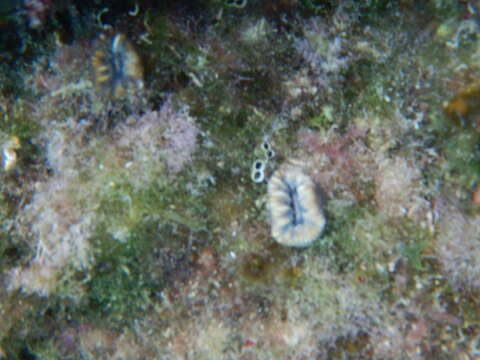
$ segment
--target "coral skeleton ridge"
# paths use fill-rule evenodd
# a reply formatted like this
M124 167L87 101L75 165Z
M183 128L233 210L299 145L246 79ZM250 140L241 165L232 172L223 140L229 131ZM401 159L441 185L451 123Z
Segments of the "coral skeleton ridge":
M277 242L283 245L294 247L305 247L310 245L314 241L320 237L326 225L326 219L323 211L317 186L309 176L299 166L287 164L283 166L273 174L268 184L268 204L270 213L271 229L271 234Z

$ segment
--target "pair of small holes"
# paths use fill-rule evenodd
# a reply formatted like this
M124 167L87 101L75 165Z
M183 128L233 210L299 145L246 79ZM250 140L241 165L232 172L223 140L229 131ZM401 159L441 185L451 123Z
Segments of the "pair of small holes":
M261 160L256 159L253 165L251 177L252 177L252 180L256 183L262 183L265 177L264 173L265 167L265 163Z
M268 142L265 141L262 145L262 149L263 149L268 159L272 159L275 155L275 153L271 146Z
M264 141L261 146L262 149L265 153L266 157L265 161L263 160L257 159L253 164L251 176L252 180L256 183L260 183L264 181L265 179L265 175L264 171L266 167L266 161L273 158L275 155L275 153L270 144L266 141Z

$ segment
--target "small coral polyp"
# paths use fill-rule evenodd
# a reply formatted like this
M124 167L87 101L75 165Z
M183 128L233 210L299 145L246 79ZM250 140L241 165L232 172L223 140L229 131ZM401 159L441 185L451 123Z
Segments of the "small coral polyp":
M326 224L326 219L323 210L318 187L309 176L305 173L301 167L294 165L286 164L274 173L268 184L268 204L270 213L271 229L271 234L277 242L283 245L293 247L306 247L310 245L321 236Z
M9 171L15 168L15 167L17 163L17 154L16 150L20 148L21 147L20 143L20 139L16 136L13 136L4 144L3 149L3 168L5 171Z
M129 40L122 34L116 34L113 38L109 46L104 49L98 49L93 56L92 62L96 84L101 89L107 89L111 91L112 95L116 98L120 98L125 96L129 90L139 90L143 88L143 68L140 57Z

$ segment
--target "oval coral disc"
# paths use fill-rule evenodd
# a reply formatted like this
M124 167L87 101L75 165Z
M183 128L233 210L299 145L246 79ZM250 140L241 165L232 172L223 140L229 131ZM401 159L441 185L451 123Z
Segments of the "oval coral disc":
M321 235L324 229L326 223L326 219L322 209L321 199L313 181L299 166L287 165L277 170L271 178L268 184L268 205L270 214L271 228L271 234L277 242L283 245L295 247L305 247L309 245Z

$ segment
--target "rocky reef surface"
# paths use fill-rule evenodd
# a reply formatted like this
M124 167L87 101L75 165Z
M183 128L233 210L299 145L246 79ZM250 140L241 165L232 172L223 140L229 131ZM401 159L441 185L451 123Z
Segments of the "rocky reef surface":
M477 1L285 0L117 1L8 0L0 4L0 359L129 359L261 360L272 359L480 359L480 7Z

